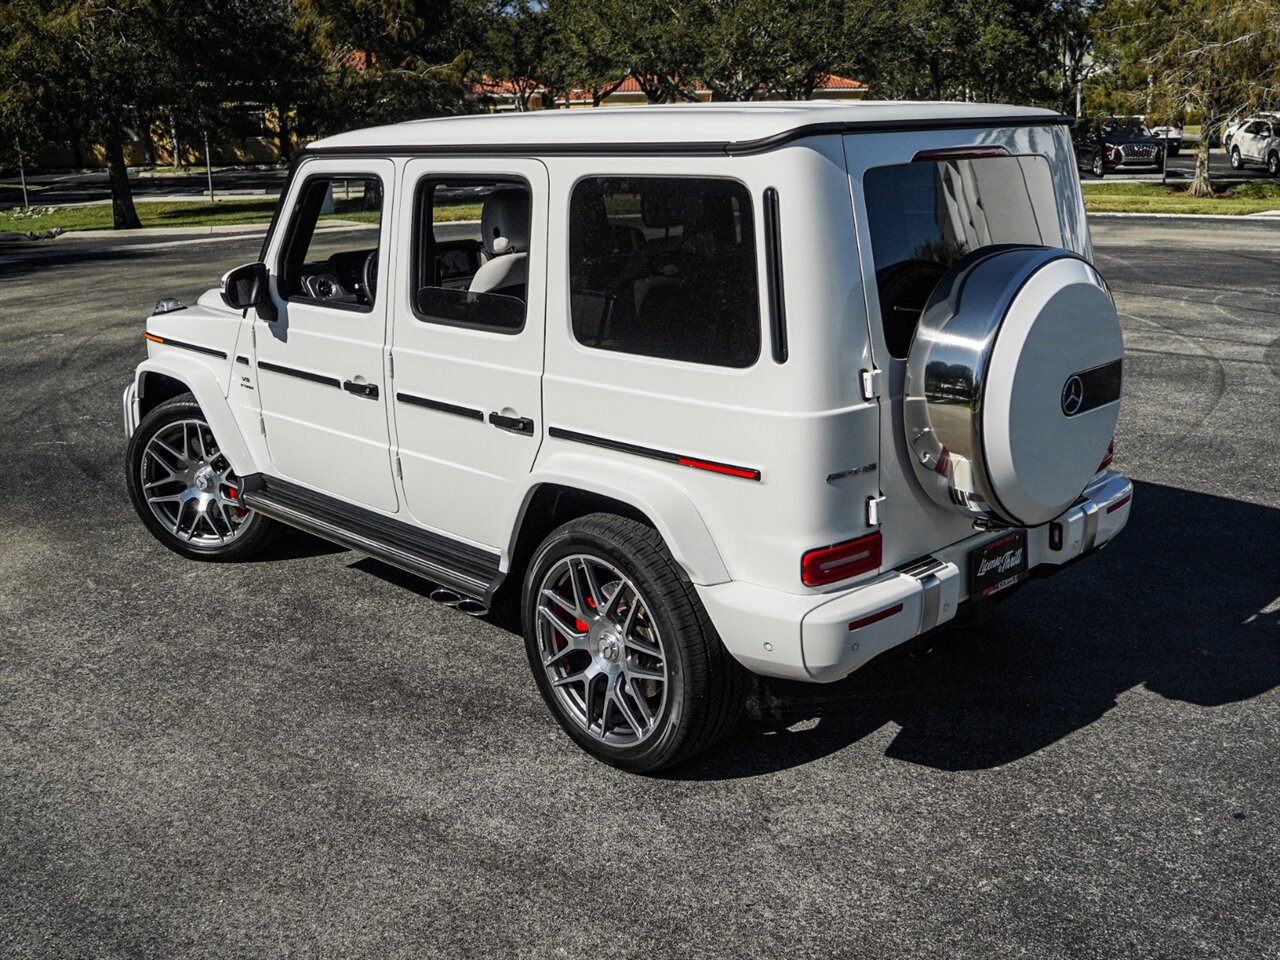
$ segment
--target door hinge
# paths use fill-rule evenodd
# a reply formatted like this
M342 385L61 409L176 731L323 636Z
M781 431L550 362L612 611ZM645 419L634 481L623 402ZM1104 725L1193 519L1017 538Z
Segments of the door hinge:
M388 378L393 379L395 375L394 370L394 356L389 354L388 357Z
M885 501L885 497L881 496L867 498L866 505L866 522L868 526L873 527L881 525L882 521L882 505Z
M863 369L861 373L861 380L862 394L865 400L869 401L878 398L881 394L881 385L883 372L879 369Z
M260 433L264 438L266 435L266 431L265 420L261 415L259 418Z
M403 479L403 476L401 459L398 456L394 458L395 471L398 478Z
M256 326L251 325L250 329L251 333L251 341L253 348L256 354Z

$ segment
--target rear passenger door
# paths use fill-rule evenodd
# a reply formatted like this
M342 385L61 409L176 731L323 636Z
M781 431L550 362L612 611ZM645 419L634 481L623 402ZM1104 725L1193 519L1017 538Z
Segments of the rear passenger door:
M485 547L505 549L510 531L505 528L538 450L543 428L541 394L545 318L548 179L544 165L534 160L413 160L406 164L397 220L402 273L396 282L391 342L396 455L408 514L424 526Z

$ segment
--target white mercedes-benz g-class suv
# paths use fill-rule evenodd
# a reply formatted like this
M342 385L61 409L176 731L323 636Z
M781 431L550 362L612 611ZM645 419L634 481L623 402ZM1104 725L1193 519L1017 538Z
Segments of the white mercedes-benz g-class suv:
M196 560L249 558L278 523L299 528L424 577L459 608L481 613L499 594L519 599L528 659L541 694L566 732L591 754L627 770L658 770L709 745L736 721L749 672L817 682L839 680L881 652L954 618L963 603L986 600L1101 547L1127 523L1133 486L1108 467L1122 390L1122 336L1110 293L1094 266L1066 116L999 105L769 103L554 112L432 120L348 133L316 142L297 157L258 262L233 269L192 307L165 300L146 324L147 357L124 392L128 488L142 521L165 546Z

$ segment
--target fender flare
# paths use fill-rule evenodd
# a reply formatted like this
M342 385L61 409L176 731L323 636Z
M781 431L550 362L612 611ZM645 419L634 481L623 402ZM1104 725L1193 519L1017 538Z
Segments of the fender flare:
M209 366L195 359L176 355L144 360L135 370L139 398L144 400L148 375L156 375L174 379L185 385L195 398L205 416L221 450L237 474L244 476L257 472L257 468L229 405L222 386Z
M550 484L601 495L624 503L646 516L662 537L673 557L694 585L705 586L728 582L732 579L702 517L682 486L658 472L638 464L620 464L580 453L557 453L539 460L525 481L510 523L511 539L503 562L509 563L521 530L527 509L539 487Z

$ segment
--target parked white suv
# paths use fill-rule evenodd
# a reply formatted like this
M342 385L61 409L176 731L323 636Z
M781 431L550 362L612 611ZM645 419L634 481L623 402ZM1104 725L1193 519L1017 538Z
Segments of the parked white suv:
M1271 177L1280 176L1280 116L1261 116L1252 118L1233 130L1228 148L1231 166L1236 170L1243 170L1248 163L1263 164Z
M258 262L228 272L219 290L147 320L148 354L124 393L129 490L141 519L163 544L191 559L246 559L280 522L364 552L440 585L439 596L477 613L502 594L519 596L528 658L541 693L567 734L594 755L628 770L657 770L710 744L736 721L748 673L832 682L892 647L1107 543L1128 521L1132 484L1107 468L1122 394L1122 338L1111 296L1094 267L1066 117L1046 111L981 104L772 104L559 112L435 120L355 132L321 140L298 157ZM329 212L367 227L327 228Z

